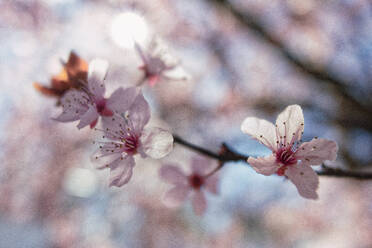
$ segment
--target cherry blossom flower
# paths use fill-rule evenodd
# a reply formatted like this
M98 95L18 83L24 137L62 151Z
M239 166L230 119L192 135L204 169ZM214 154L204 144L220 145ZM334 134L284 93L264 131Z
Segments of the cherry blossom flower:
M184 203L190 194L192 194L191 199L194 212L198 215L202 215L205 211L207 207L207 202L204 193L205 190L217 195L218 193L217 185L218 181L218 177L214 172L212 165L208 160L200 158L193 158L191 166L191 173L189 174L184 173L177 165L166 165L161 168L159 172L161 178L165 181L174 185L174 187L164 194L163 200L166 205L170 207L177 207Z
M319 198L316 192L319 182L318 176L311 166L314 165L319 165L328 160L332 161L336 159L338 148L337 144L333 141L315 138L308 142L300 143L304 128L304 119L301 107L297 105L291 105L286 108L277 118L275 126L271 123L265 120L252 117L247 117L243 122L241 126L242 131L266 146L272 151L272 155L257 158L249 157L248 162L258 173L268 176L274 174L287 177L296 187L300 195L305 198L314 199Z
M144 64L138 68L144 71L144 79L140 82L142 83L146 81L148 82L150 86L154 86L157 83L162 79L177 80L186 80L189 76L179 65L178 61L175 60L169 53L164 44L158 39L154 39L151 43L148 49L145 52L138 43L135 43L135 48L141 59Z
M80 129L88 125L92 128L96 125L99 117L108 117L113 116L115 111L125 111L134 99L134 94L135 88L127 88L129 89L118 88L107 100L104 96L105 92L104 80L108 69L108 64L105 60L96 59L89 63L87 84L81 84L80 90L74 89L69 90L61 99L63 110L62 114L54 119L61 122L69 122L79 120L81 120L77 127Z
M173 149L173 136L168 132L160 128L144 128L149 121L150 117L150 110L148 104L140 91L126 112L119 115L115 113L110 120L103 122L103 126L104 138L111 141L99 142L100 146L93 156L94 161L99 164L98 169L110 168L110 181L109 185L120 187L129 182L132 175L132 171L135 165L135 161L134 157L138 154L143 158L150 157L155 159L159 159L167 155Z

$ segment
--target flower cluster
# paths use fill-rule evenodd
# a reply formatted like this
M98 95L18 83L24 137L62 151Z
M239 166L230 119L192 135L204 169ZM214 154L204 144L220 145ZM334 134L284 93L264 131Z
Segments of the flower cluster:
M94 59L88 64L74 53L71 53L68 62L64 64L64 68L59 76L52 78L51 87L42 86L37 83L34 84L36 88L44 94L57 97L59 102L63 109L61 114L54 119L60 122L70 122L79 121L78 128L80 129L89 126L94 129L101 117L102 129L95 128L95 130L102 130L105 141L99 142L99 148L95 153L93 157L94 162L99 163L98 169L109 168L111 172L110 185L119 187L129 182L135 162L134 157L138 154L144 158L148 156L157 159L164 157L173 149L173 137L169 132L160 128L144 128L151 118L150 108L142 93L141 89L135 87L123 88L121 87L114 91L110 97L105 98L105 80L109 66L107 61L100 59Z
M109 66L107 61L100 59L94 59L88 64L72 52L60 75L52 78L50 87L34 84L37 89L44 94L58 97L58 102L62 107L62 112L55 120L61 122L68 122L79 121L78 129L88 126L103 133L103 141L97 141L99 147L92 157L98 169L110 168L110 176L109 185L120 187L128 183L131 178L135 164L136 157L160 159L170 153L173 147L173 136L166 130L156 127L147 127L151 116L150 107L142 93L141 86L116 89L109 97L105 96L105 81ZM301 107L297 105L290 105L277 118L275 125L267 121L253 117L246 117L241 126L241 130L269 148L272 152L270 156L255 158L250 156L247 161L256 172L268 176L274 174L288 178L296 187L300 195L305 198L312 199L318 198L317 191L319 181L318 176L311 166L320 165L327 160L335 160L338 148L334 141L315 138L308 142L302 143L301 139L304 129L304 119ZM174 164L164 165L159 171L160 178L174 186L164 194L164 203L169 206L178 206L190 196L194 212L199 215L203 214L207 209L206 191L218 195L218 181L217 172L224 164L222 160L217 167L202 157L196 157L192 160L190 173L186 173ZM151 47L146 52L136 43L135 48L142 60L143 64L140 68L144 71L144 80L153 86L162 78L168 78L167 73L176 68L177 63L169 64L162 53ZM102 124L99 128L95 128L99 122Z

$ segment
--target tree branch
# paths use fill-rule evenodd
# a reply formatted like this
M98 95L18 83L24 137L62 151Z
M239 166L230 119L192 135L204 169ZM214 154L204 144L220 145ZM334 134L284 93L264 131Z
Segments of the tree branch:
M321 171L317 171L317 173L319 176L323 176L342 177L348 177L357 179L364 180L372 179L372 173L365 172L347 171L336 168L331 168L323 164L322 166L322 170Z
M221 154L216 153L206 149L193 144L186 141L180 137L176 135L173 135L174 141L174 142L184 146L188 148L206 156L209 157L213 158L221 162L240 161L247 161L248 157L237 153L233 151L224 144L223 145L224 147L227 151Z
M216 153L214 152L186 141L177 135L173 135L174 138L174 142L179 144L185 147L208 157L215 159L223 163L230 162L236 162L241 161L246 162L249 157L238 153L233 150L223 143L222 146L224 150L222 153ZM348 171L340 169L332 168L322 165L322 170L315 172L320 176L324 176L339 177L352 178L362 180L372 180L372 172L362 172Z

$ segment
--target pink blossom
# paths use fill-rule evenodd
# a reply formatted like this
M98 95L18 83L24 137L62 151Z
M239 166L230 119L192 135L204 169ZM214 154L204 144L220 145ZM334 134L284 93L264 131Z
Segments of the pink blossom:
M162 79L179 80L184 80L189 77L182 68L178 66L179 63L170 55L164 45L160 41L159 39L154 39L147 50L145 52L138 43L135 43L135 48L144 64L139 68L144 71L144 80L148 81L148 82L152 87Z
M134 157L138 154L145 158L148 156L152 158L158 159L167 155L173 149L173 136L168 132L160 128L144 128L150 118L150 110L148 104L141 93L132 92L136 97L126 112L119 115L116 113L111 117L103 122L103 126L104 138L111 140L109 141L99 142L100 146L93 156L93 160L99 164L98 169L110 168L110 186L115 186L120 187L129 182L132 175L132 171L135 165L135 161Z
M104 82L108 67L108 63L104 60L96 59L89 63L87 83L82 81L80 90L73 89L68 91L61 99L63 110L62 114L54 119L61 122L69 122L79 120L81 120L77 127L80 129L88 125L92 128L96 125L100 116L105 117L113 116L115 111L124 111L133 100L133 98L127 98L133 95L134 88L129 88L125 90L121 88L117 89L107 100L104 96L105 92Z
M316 192L319 183L318 176L315 171L310 167L313 165L319 165L328 160L332 161L336 159L338 148L337 144L333 141L315 138L308 142L300 143L304 128L304 119L301 107L297 105L291 105L286 108L277 118L275 126L271 123L265 120L252 117L247 117L244 121L241 126L242 131L266 146L272 151L272 155L257 158L249 157L248 162L258 173L268 176L275 173L281 176L287 177L296 187L300 195L305 198L314 199L319 198Z
M207 207L206 199L204 193L204 189L214 194L218 194L217 184L218 182L218 178L216 174L210 174L213 170L212 164L207 160L200 158L193 158L191 166L192 172L187 175L177 166L173 165L166 165L161 168L159 172L161 178L165 181L174 185L174 187L164 194L163 200L166 205L170 207L176 207L181 205L191 193L192 204L194 212L198 215L202 215L205 211Z

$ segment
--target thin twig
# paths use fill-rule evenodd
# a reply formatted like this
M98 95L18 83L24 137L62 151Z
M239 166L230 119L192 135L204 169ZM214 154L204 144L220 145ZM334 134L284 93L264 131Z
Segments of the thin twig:
M238 153L234 151L225 144L223 146L225 150L223 153L219 154L209 150L186 141L180 137L174 134L174 142L206 156L217 160L223 163L230 162L236 162L241 161L246 162L249 157ZM332 168L322 165L321 171L316 171L319 176L343 177L348 178L352 178L362 180L372 180L372 172L362 172L348 171L340 169Z
M223 154L221 154L221 155L206 149L193 144L186 141L180 137L176 135L173 135L174 141L174 142L184 146L188 148L204 155L215 159L221 162L236 161L245 161L249 158L245 156L244 156L233 151L229 149L229 153Z
M329 166L322 165L322 169L321 171L317 171L317 174L321 176L343 177L348 177L363 180L368 180L372 179L372 173L366 172L346 171L341 169L328 167Z

